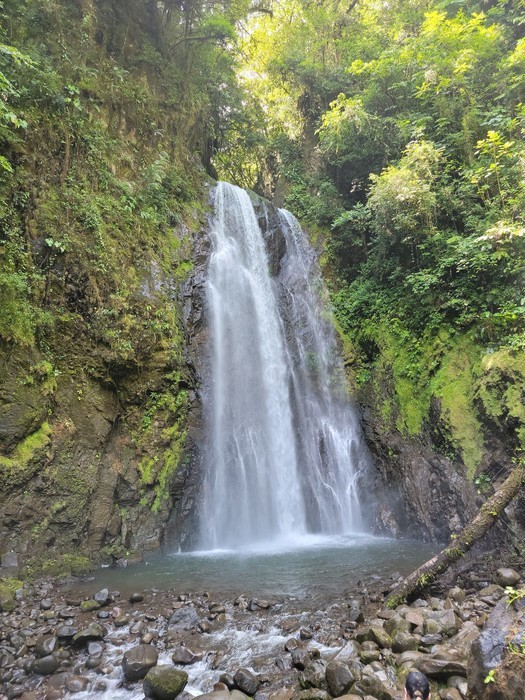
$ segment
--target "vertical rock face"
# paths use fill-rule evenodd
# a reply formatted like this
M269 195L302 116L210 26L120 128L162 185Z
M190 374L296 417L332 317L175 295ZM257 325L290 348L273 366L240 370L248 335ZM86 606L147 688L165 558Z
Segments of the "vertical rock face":
M195 404L193 368L185 354L185 340L174 313L171 343L144 344L141 358L116 361L103 343L96 343L79 318L75 325L58 329L53 344L44 355L15 346L1 347L3 359L0 369L0 553L18 552L21 572L27 562L49 574L86 569L90 558L112 560L135 555L135 551L159 547L164 538L170 511L183 489L189 470L184 454L192 449L192 435L186 436L186 422L191 423ZM175 308L178 280L164 277L153 261L142 269L141 304L154 309L166 304Z
M476 492L473 486L451 461L435 452L429 444L414 441L396 432L386 432L380 418L365 407L362 422L366 440L373 453L376 467L373 488L376 495L376 526L379 532L396 536L405 535L429 541L446 542L452 533L458 531L477 513Z

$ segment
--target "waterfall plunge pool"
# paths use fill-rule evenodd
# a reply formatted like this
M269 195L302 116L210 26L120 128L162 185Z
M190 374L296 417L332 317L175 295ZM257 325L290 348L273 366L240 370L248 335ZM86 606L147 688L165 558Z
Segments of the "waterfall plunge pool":
M357 585L360 580L364 585L374 577L387 578L395 572L406 574L431 557L440 549L439 545L419 542L409 539L397 539L374 537L368 534L353 533L346 535L309 535L280 540L234 551L219 550L178 553L150 553L142 563L123 568L101 568L95 575L95 581L89 581L90 593L95 586L118 590L123 594L146 589L166 590L172 589L180 593L208 593L230 597L242 594L255 597L281 596L329 598Z

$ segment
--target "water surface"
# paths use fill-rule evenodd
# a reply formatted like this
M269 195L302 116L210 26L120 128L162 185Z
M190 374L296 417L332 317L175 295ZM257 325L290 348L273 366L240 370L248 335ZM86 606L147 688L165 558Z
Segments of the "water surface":
M208 593L228 597L244 594L248 596L285 596L304 597L336 595L357 586L359 581L365 586L375 576L386 578L395 572L406 574L437 552L440 546L408 540L373 537L365 533L335 536L307 536L274 542L235 551L219 550L185 553L157 553L149 555L143 563L123 569L101 569L96 575L96 585L119 590L123 593L150 588L161 590L173 589L181 593Z

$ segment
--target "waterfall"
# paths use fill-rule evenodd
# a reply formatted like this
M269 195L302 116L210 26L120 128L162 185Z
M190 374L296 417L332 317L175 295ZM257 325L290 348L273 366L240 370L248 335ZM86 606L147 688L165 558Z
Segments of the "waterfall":
M314 253L297 221L288 211L277 211L285 249L278 276L271 277L263 235L249 196L243 189L221 182L214 190L214 216L211 228L212 246L206 290L210 351L210 372L207 405L207 443L200 523L200 545L204 548L235 548L313 533L333 534L355 531L362 527L356 484L367 458L355 413L345 392L343 372L326 304L322 302L323 288Z

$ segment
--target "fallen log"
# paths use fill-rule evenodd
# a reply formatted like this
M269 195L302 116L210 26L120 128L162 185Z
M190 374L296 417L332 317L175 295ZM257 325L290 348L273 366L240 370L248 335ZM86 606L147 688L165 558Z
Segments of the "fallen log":
M390 592L385 601L386 606L392 608L406 601L408 597L420 593L453 564L464 556L478 540L486 534L509 504L518 494L525 481L525 461L521 460L495 492L481 507L478 513L470 523L457 535L452 535L450 542L445 549L415 570Z

